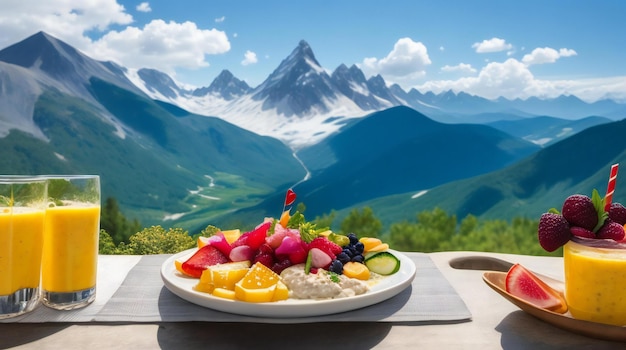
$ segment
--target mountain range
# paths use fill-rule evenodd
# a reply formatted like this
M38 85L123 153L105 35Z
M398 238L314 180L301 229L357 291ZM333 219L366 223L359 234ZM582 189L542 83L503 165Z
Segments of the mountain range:
M54 37L41 32L0 51L0 156L0 174L94 173L102 176L103 198L115 197L126 215L148 225L157 224L181 226L197 232L208 224L248 227L264 217L278 214L286 188L293 187L307 207L307 215L321 215L335 209L342 212L358 206L373 205L384 214L387 221L415 216L412 210L440 205L459 215L469 213L507 218L516 213L535 215L538 209L572 189L588 190L588 185L599 186L607 164L624 158L624 144L610 136L622 128L625 106L609 99L590 104L569 95L550 100L488 100L461 92L423 93L413 89L407 92L397 85L388 86L381 76L367 78L357 66L340 65L332 73L321 67L308 43L303 40L259 86L252 87L224 69L209 86L190 90L181 88L170 76L153 69L130 69L113 63L94 60ZM517 211L498 209L512 204L529 206ZM539 185L542 172L555 178ZM594 151L605 153L594 158Z
M166 74L153 71L148 75L143 68L129 75L136 85L154 99L167 101L198 114L217 116L243 128L280 139L296 150L311 145L338 131L350 120L395 106L408 106L437 121L448 123L482 123L510 119L518 120L536 116L550 116L567 120L573 120L593 116L616 120L626 115L626 106L611 100L602 100L592 103L587 103L574 96L563 96L553 99L530 98L526 100L509 100L502 98L491 100L461 92L448 91L438 94L430 92L422 93L415 89L404 91L397 83L389 86L380 75L367 78L358 66L341 64L332 73L320 65L308 43L303 40L259 86L252 88L225 69L218 75L208 88L186 90L180 87ZM543 138L536 141L545 143ZM144 79L147 75L152 78Z

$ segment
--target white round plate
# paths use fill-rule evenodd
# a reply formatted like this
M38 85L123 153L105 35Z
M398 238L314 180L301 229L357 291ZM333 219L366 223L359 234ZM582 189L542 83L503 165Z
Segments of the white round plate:
M327 300L307 300L290 299L282 301L265 303L254 303L235 301L213 296L209 294L196 291L192 288L198 283L198 279L187 277L178 272L175 267L174 259L189 257L196 249L194 248L174 255L166 260L161 267L161 277L167 289L183 299L201 306L220 311L248 316L282 318L319 316L349 311L372 305L388 299L398 294L412 283L416 273L416 267L413 261L403 254L393 250L388 250L401 260L400 270L396 273L383 279L370 288L367 293L353 297Z

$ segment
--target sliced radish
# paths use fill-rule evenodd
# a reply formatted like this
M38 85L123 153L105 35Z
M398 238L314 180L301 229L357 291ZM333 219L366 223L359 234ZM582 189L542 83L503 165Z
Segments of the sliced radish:
M229 259L233 262L236 262L248 260L252 260L255 254L255 250L250 247L251 246L243 245L239 245L241 246L233 247L229 255Z
M316 248L312 248L309 250L309 254L311 254L311 267L320 268L325 268L329 266L332 261L332 258L326 253L320 249Z

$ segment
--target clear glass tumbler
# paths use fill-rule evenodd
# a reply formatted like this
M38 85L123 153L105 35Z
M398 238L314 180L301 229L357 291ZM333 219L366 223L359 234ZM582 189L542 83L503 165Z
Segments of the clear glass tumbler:
M47 183L45 179L26 176L14 176L2 175L0 179L0 319L18 316L31 311L39 305L41 296L40 285L43 234L44 228L45 209L47 202Z
M100 180L98 175L58 175L48 177L49 203L46 210L45 221L42 266L42 278L43 304L51 308L61 310L69 310L84 307L94 301L96 296L96 285L101 202L100 197Z

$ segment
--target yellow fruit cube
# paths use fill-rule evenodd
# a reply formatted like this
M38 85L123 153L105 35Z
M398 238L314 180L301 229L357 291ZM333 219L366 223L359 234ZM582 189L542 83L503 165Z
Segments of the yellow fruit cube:
M264 265L260 263L255 263L241 280L235 284L235 296L237 300L249 302L270 302L276 299L283 300L285 293L286 287L282 282L280 276Z
M236 291L223 288L215 288L212 293L214 296L232 300L235 300L235 292Z
M240 229L233 229L231 230L221 231L224 236L224 237L229 244L231 244L238 239L241 235L241 233Z

